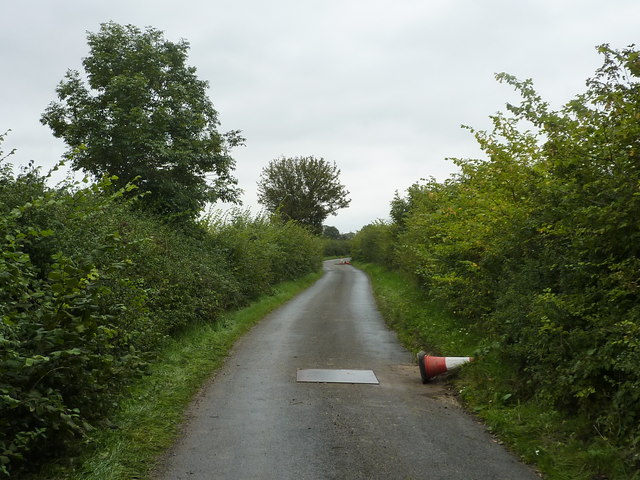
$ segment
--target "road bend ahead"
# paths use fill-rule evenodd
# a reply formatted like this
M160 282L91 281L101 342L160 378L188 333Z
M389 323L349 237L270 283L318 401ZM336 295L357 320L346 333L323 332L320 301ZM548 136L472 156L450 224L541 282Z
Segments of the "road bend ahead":
M175 480L224 479L240 480L259 479L341 479L526 480L539 477L495 442L480 424L461 410L438 382L423 386L413 355L400 346L394 334L387 330L375 306L367 277L350 265L337 265L332 261L324 264L325 274L316 284L267 317L237 344L225 365L198 397L189 412L183 436L166 456L156 475L158 479ZM296 383L297 369L372 369L380 384Z

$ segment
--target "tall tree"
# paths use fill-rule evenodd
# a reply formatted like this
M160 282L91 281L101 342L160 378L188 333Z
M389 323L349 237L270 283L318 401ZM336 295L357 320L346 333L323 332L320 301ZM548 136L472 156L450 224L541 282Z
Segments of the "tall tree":
M311 156L290 158L282 157L271 161L268 166L263 169L258 184L258 200L270 212L277 212L286 220L294 220L308 227L316 234L321 234L323 222L329 214L335 214L339 209L348 207L350 200L345 186L341 184L339 179L340 171L334 162L330 163L323 159Z
M341 235L338 229L334 226L323 225L323 237L335 240L337 240L341 239Z
M141 190L150 192L144 200L153 210L165 214L180 214L195 215L209 200L237 201L239 191L232 174L235 164L228 151L232 147L243 142L237 130L223 134L218 132L218 115L207 95L208 82L197 79L195 68L186 65L189 44L184 39L176 43L165 40L162 32L152 28L143 31L131 25L124 26L112 22L102 24L99 33L88 33L89 55L83 61L87 82L78 72L70 69L56 89L60 102L51 102L40 121L51 128L55 136L63 138L69 147L68 155L75 169L82 169L98 177L108 174L118 176L117 186L122 186L138 177Z

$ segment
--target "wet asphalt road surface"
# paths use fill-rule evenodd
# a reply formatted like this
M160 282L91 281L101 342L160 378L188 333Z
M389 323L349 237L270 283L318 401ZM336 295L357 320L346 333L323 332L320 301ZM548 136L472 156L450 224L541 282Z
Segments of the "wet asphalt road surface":
M463 411L440 380L423 386L414 354L401 347L395 335L386 328L375 306L367 277L354 267L330 261L324 264L325 274L316 284L270 315L237 343L225 365L197 397L188 413L181 438L167 454L156 472L155 478L166 480L235 479L330 479L533 480L539 477L493 440L484 427ZM369 369L373 370L381 384L296 383L297 369Z

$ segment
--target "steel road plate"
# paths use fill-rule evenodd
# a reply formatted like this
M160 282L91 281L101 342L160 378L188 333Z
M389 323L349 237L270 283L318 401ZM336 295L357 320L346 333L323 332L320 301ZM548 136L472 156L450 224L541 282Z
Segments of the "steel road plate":
M368 384L379 384L379 381L372 370L359 370L337 369L297 369L297 382L332 383Z

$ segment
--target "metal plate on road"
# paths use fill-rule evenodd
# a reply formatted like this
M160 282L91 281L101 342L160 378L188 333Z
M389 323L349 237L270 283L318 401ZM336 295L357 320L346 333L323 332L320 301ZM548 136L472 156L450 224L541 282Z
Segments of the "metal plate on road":
M297 369L297 382L326 383L339 383L362 384L379 384L379 381L372 370L359 370L337 369Z

